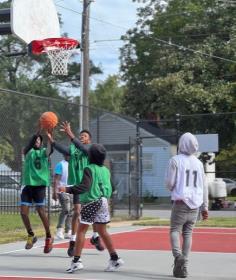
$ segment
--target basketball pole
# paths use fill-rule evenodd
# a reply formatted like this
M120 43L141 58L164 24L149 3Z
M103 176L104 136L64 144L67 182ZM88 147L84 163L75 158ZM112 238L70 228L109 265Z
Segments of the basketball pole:
M81 66L80 87L80 130L85 129L89 129L89 79L90 69L89 48L89 22L90 8L91 0L83 0L82 26L81 39Z

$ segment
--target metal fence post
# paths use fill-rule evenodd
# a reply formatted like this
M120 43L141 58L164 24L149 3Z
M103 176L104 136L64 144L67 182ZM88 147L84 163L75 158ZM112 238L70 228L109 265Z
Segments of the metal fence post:
M140 115L138 112L136 115L136 187L137 195L136 212L136 218L139 219L140 217L140 203L142 194L140 188Z
M177 154L178 152L178 143L180 135L180 120L181 122L180 118L180 114L176 114L176 141L177 147L176 145L177 149Z

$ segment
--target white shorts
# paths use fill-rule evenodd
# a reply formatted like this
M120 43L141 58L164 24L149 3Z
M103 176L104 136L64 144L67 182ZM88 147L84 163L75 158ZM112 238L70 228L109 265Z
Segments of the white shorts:
M106 198L103 197L97 201L92 202L87 204L82 205L81 211L80 214L80 222L83 224L92 224L96 223L101 224L106 224L110 222L110 214L109 210L108 201Z

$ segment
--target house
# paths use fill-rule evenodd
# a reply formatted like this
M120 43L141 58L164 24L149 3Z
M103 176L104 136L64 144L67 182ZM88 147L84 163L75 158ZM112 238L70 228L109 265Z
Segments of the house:
M93 136L93 142L102 143L106 148L108 153L108 157L111 163L114 182L118 191L118 199L121 199L129 195L132 190L130 190L131 186L132 176L135 175L135 168L137 163L136 158L136 141L140 139L142 143L140 146L140 174L142 178L139 191L143 197L169 197L170 195L164 184L165 171L169 160L172 155L176 153L176 139L175 130L167 130L148 123L140 123L138 131L136 120L133 118L129 118L111 113L104 113L90 122L90 130ZM137 133L139 134L139 138L137 138Z

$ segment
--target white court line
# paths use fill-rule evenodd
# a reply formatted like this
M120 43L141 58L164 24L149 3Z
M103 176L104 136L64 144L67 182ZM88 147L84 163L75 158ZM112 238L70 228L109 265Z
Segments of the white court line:
M118 234L123 233L133 232L149 228L153 228L153 226L148 227L144 226L146 227L142 227L138 229L133 229L122 231L110 233L110 235ZM2 252L1 251L0 256L3 255L13 253L24 251L30 251L23 248L21 249L14 250L10 251ZM33 249L29 249L31 250L40 248L44 247L44 244L43 244L39 246L35 246L31 248ZM68 243L63 240L63 241L52 243L55 245L66 243ZM88 234L87 233L88 237L86 235L86 238L89 238L89 232ZM59 248L54 248L57 249L61 249Z
M35 276L10 276L0 275L0 279L3 278L3 279L6 278L4 279L9 278L7 279L16 278L23 279L27 278L32 279L50 279L48 280L52 279L55 280L53 279L62 280L97 280L97 279L77 278L61 278L55 277Z

